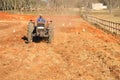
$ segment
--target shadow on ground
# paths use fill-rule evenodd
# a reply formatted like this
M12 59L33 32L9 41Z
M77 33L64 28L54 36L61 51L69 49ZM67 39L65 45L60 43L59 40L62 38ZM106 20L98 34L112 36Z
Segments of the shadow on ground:
M39 43L43 41L47 42L47 38L43 38L36 36L37 37L33 37L33 42L35 43ZM24 40L24 41L27 45L29 42L28 43L28 38L25 36L24 36L20 39Z

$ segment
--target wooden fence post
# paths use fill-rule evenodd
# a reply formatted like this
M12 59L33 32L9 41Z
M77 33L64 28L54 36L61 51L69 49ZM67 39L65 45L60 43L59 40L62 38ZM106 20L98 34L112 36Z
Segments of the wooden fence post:
M94 23L109 31L113 33L120 34L120 23L117 23L105 20L95 17L88 15L83 15L83 18L88 21L92 23Z

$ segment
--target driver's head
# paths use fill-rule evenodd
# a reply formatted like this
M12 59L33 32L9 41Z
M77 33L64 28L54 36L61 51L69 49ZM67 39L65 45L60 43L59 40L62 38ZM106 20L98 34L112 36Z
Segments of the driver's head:
M39 17L40 18L42 18L41 14Z
M41 15L40 13L39 18L42 18L42 14Z

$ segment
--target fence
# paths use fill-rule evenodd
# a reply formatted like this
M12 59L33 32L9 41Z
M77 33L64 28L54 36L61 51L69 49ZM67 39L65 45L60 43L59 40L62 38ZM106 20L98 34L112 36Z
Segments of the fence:
M83 18L86 20L90 22L98 25L102 28L116 34L120 35L120 23L109 21L98 18L88 15L83 15Z

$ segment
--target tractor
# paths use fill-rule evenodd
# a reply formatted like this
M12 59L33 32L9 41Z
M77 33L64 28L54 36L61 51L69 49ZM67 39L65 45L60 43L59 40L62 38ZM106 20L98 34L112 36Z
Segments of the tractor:
M54 32L53 31L53 26L52 21L47 21L47 23L45 24L41 22L36 24L38 25L34 26L34 29L32 34L32 38L37 37L46 39L48 42L49 43L53 42L52 41Z

